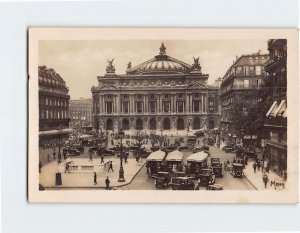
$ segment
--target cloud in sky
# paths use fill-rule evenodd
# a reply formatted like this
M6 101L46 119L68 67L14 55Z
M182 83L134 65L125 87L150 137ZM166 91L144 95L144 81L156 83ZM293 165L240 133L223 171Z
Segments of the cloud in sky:
M113 59L117 74L124 74L129 61L131 61L133 66L137 65L152 58L158 54L161 40L114 40L106 41L102 40L94 41L60 41L39 41L39 65L45 65L54 69L62 76L70 90L69 93L72 99L77 99L81 97L87 98L91 97L91 87L97 84L97 76L101 76L105 74L105 70L107 63L107 59ZM199 58L203 73L209 74L209 78L208 83L213 83L219 76L222 77L238 55L255 53L261 50L261 53L267 53L267 40L183 40L168 40L164 41L168 55L189 64L193 64L193 57L201 57Z

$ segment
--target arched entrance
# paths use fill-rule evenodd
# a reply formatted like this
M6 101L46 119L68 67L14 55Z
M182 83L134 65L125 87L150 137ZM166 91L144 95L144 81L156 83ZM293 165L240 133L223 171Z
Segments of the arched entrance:
M193 124L193 129L195 130L196 129L200 129L201 125L200 124L200 118L198 117L194 119Z
M143 130L143 122L141 118L138 118L136 121L136 130Z
M163 122L163 129L166 130L170 130L171 128L170 119L169 118L165 118Z
M153 118L151 118L150 121L150 130L156 130L157 129L156 120Z
M208 122L209 126L209 129L214 129L215 128L215 124L214 119L209 119L209 124Z
M125 130L129 130L129 120L126 118L124 118L122 122L122 129Z
M106 124L106 130L113 130L113 123L112 119L107 119Z
M182 118L178 118L177 123L177 130L184 130L184 120Z

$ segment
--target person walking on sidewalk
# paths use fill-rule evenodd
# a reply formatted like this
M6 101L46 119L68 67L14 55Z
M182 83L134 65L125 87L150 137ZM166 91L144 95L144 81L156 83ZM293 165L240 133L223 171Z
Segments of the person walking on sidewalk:
M95 171L94 173L94 185L98 184L97 183L97 175Z
M53 159L56 159L56 154L54 150L53 153Z
M48 162L50 162L50 153L48 151L47 159L48 157Z
M128 155L126 153L125 158L125 164L129 162L127 161L128 159Z
M257 170L260 171L261 165L260 161L258 159L257 166Z
M93 162L93 157L91 152L89 156L89 161Z
M104 163L104 157L102 153L101 153L100 157L101 159L101 163L100 161L101 164Z
M254 173L256 173L256 166L257 166L255 161L253 164Z
M65 167L65 174L66 172L70 173L70 169L69 171L70 167L68 162Z
M110 161L109 166L108 173L111 169L113 173L114 172L113 167L112 161Z
M109 185L110 187L110 181L108 175L105 181L107 191L108 190L110 189Z
M263 176L262 180L263 179L264 186L265 184L265 190L267 186L267 184L269 181L268 175L265 173L264 172Z

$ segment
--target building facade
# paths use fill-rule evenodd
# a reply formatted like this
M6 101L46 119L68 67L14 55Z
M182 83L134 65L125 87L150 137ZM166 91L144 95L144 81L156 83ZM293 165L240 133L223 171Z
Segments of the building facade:
M38 72L39 84L39 130L42 131L56 130L66 128L68 128L70 120L69 115L69 101L70 97L68 94L69 90L65 82L60 75L56 73L54 69L43 66L39 66Z
M82 98L79 99L75 100L70 99L72 100L69 101L69 108L71 123L70 121L70 126L72 127L81 126L79 127L86 126L90 126L92 123L92 113L93 103L91 98L86 99Z
M269 60L269 55L265 54L255 53L257 54L243 55L235 60L232 66L228 69L222 80L220 91L221 111L221 127L223 131L227 134L231 135L236 133L236 129L234 120L234 106L242 102L244 97L255 90L259 89L263 86L266 73L264 69L264 64Z
M268 138L266 143L271 169L276 172L280 175L286 178L287 164L287 65L287 40L283 39L273 39L268 41L268 48L270 56L270 60L265 64L265 69L268 74L270 80L271 96L273 103L270 108L266 115L266 119L264 125L267 130L268 134Z
M219 126L218 91L218 87L207 85L208 74L203 74L199 62L199 58L194 58L194 64L190 65L167 55L165 46L162 42L159 53L153 58L136 66L132 67L130 61L128 64L126 74L116 75L113 60L109 61L105 76L98 76L98 85L92 87L93 105L93 125L95 129L104 130L143 130L147 131L178 130L190 130L204 128L214 128Z

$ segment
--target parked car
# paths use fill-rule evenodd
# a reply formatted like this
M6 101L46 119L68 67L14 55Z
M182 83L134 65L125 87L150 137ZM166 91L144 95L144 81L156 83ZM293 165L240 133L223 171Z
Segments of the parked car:
M218 177L223 177L223 171L222 173L223 169L223 166L221 162L215 162L213 163L212 163L211 167L215 176Z
M171 182L171 178L169 172L158 172L155 178L155 187L158 188L164 189L168 187L169 186Z
M243 176L243 168L244 168L243 164L237 163L232 163L232 174L235 178L236 177L242 178Z
M80 144L74 144L73 147L74 148L78 150L82 153L84 152L84 146L83 146Z
M102 153L103 156L112 156L116 154L116 151L115 151L111 149L107 149L103 147L96 147L96 150L99 157Z
M223 185L217 184L212 184L214 185L209 185L207 186L207 190L215 191L219 191L223 190Z
M209 169L201 169L199 176L200 181L200 185L204 186L208 186L208 185L216 183L215 182L215 176L213 172L213 170L208 168Z
M65 147L63 150L63 154L64 153L68 156L76 156L80 155L80 151L77 149L69 147Z
M171 184L172 186L172 190L194 190L195 186L193 181L191 177L178 177L175 179L173 179Z
M225 146L224 149L226 153L233 152L235 151L234 145L233 144L229 144Z

